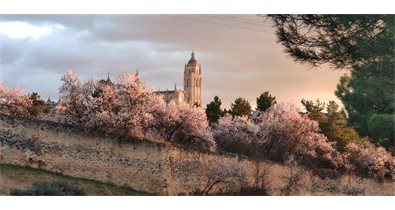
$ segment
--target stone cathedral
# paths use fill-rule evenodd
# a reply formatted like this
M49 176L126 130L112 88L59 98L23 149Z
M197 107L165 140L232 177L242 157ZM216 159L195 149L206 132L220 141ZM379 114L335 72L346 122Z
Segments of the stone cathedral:
M163 95L163 97L167 103L174 102L177 104L187 103L191 106L201 106L202 101L201 100L201 65L197 61L194 54L194 51L192 51L191 57L187 64L185 64L184 73L184 87L182 91L182 89L178 89L176 85L174 86L174 90L156 91L157 94Z

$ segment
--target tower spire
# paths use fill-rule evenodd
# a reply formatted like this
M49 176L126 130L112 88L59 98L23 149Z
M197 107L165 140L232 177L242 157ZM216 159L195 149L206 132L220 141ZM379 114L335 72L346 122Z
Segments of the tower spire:
M139 76L139 70L140 69L136 68L136 72L135 75L138 76Z
M174 90L177 90L177 86L175 82Z
M111 74L107 73L108 74L107 81L107 82L111 82L110 77L109 75Z

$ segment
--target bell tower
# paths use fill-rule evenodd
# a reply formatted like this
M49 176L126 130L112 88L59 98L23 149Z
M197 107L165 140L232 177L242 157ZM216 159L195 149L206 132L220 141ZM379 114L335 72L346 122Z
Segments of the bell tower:
M201 106L201 66L196 60L194 53L194 51L192 51L191 58L185 66L184 75L184 90L186 93L186 102L191 106Z

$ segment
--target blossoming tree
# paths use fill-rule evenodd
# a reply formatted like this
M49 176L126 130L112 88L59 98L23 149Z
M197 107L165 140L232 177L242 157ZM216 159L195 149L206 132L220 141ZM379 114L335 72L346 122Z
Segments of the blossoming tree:
M225 115L224 117L220 118L217 124L213 124L212 132L215 140L216 140L218 148L224 151L243 154L247 155L251 155L255 156L255 152L253 152L257 149L259 137L258 139L259 126L250 121L247 117L233 117L230 115Z
M30 109L32 105L32 101L29 96L29 95L25 93L18 87L13 88L11 89L4 85L2 81L0 81L0 113L2 113L10 115L16 115L25 116L29 114L29 109Z
M360 144L350 143L346 147L345 155L347 159L352 165L352 170L357 174L362 176L374 178L379 180L383 180L385 178L395 179L395 158L385 148L381 147L377 147L368 141L364 141L364 142Z
M325 136L319 133L318 123L309 119L308 117L300 114L300 111L294 104L280 103L272 106L266 112L255 115L257 118L253 120L259 123L260 129L259 134L262 142L264 155L269 159L281 162L285 162L292 156L299 163L308 167L315 168L326 168L337 169L346 166L342 156L336 149L333 142L329 142Z
M151 125L150 130L151 134L167 141L171 141L188 146L198 150L211 151L216 151L216 144L208 127L208 122L204 110L197 107L191 107L186 104L180 104L178 105L174 103L166 104L162 100L162 103L156 105L154 113L154 119Z

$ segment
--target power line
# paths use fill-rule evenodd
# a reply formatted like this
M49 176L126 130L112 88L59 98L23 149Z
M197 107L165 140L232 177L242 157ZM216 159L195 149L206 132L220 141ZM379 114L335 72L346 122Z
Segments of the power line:
M237 19L242 20L249 21L257 23L263 23L260 21L254 20L247 18L245 18L237 16L237 17L229 15L221 15L221 16L233 19Z
M272 34L272 32L256 29L245 27L233 25L222 23L214 22L200 19L196 19L192 18L184 17L169 15L164 15L163 13L163 17L164 16L186 20L190 21L199 22L211 24L220 25L235 28L247 30L259 32L268 33Z
M237 22L250 24L255 25L264 26L266 25L262 22L256 21L251 21L253 20L249 21L245 20L245 18L240 18L240 19L236 17L227 16L221 15L203 15L206 16L220 19L224 19L228 21L232 21Z

